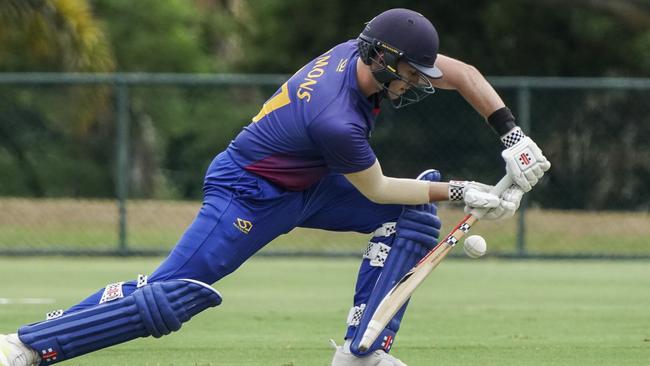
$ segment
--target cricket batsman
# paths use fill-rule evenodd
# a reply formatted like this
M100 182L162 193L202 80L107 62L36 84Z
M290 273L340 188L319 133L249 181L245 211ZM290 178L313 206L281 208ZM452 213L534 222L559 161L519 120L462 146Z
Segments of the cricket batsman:
M276 91L226 149L215 157L205 175L203 204L197 216L166 259L148 276L140 275L136 280L111 283L67 310L49 313L45 320L20 327L15 333L0 336L0 366L50 365L141 337L160 337L177 330L193 316L222 302L221 294L210 286L229 274L276 237L298 227L366 233L372 236L362 258L342 346L335 346L332 366L393 366L406 365L389 353L406 307L401 309L366 353L350 346L353 339L365 330L358 328L364 313L373 313L366 305L380 276L402 276L437 242L441 225L434 202L448 200L457 201L469 208L489 209L483 219L502 219L514 215L523 193L530 190L551 166L538 146L516 126L515 117L476 68L438 53L439 41L435 27L422 14L406 9L393 9L383 12L367 23L358 38L336 45L301 68ZM368 141L382 105L399 108L416 103L434 92L434 88L456 89L502 139L506 172L515 184L499 196L490 193L491 186L469 181L442 182L439 171L427 170L416 179L386 177Z

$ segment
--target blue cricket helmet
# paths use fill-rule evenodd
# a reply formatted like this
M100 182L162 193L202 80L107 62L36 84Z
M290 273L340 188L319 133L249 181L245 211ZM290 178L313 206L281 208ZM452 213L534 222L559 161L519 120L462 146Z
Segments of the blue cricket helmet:
M359 37L360 41L360 49L362 60L367 64L371 63L368 57L372 57L370 49L379 49L395 51L396 56L395 63L403 58L412 66L425 75L431 78L441 78L444 74L435 66L439 45L439 39L437 31L431 22L420 13L407 9L397 8L385 11L378 15L368 22Z

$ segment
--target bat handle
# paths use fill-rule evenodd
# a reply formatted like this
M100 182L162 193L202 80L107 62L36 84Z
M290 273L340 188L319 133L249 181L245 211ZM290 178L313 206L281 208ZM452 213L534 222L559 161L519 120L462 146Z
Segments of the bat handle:
M492 189L490 193L497 195L501 195L504 191L512 186L514 182L512 180L509 175L505 175Z

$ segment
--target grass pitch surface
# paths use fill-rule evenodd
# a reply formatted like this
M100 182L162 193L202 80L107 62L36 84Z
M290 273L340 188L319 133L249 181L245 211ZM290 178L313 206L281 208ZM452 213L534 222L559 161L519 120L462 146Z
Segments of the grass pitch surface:
M447 260L440 265L415 294L395 344L394 354L410 365L650 365L650 262L551 262L545 261ZM358 262L350 259L286 259L264 258L251 260L234 274L215 285L224 297L223 305L198 315L178 332L160 339L141 339L71 360L64 364L77 365L329 365L332 353L327 340L333 338L340 342L345 326L344 322L349 309ZM69 306L107 283L134 278L139 273L150 273L160 259L34 258L0 258L0 333L13 331L22 324L42 319L45 312ZM28 304L34 297L51 304Z

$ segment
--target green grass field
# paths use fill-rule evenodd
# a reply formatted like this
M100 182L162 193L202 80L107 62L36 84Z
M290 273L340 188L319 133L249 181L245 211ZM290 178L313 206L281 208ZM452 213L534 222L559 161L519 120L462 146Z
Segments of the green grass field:
M414 296L395 344L394 354L410 365L646 365L650 364L650 261L549 261L453 260L444 261ZM327 339L341 340L351 299L358 261L350 259L284 259L263 258L251 260L234 274L214 286L225 296L222 306L204 312L185 325L180 332L158 339L142 339L69 361L69 365L329 365L332 354ZM150 273L160 259L55 258L0 258L0 332L14 331L20 324L42 319L44 312L70 306L84 296L110 282L134 278L137 273ZM20 303L25 298L53 299L53 303L35 305Z

